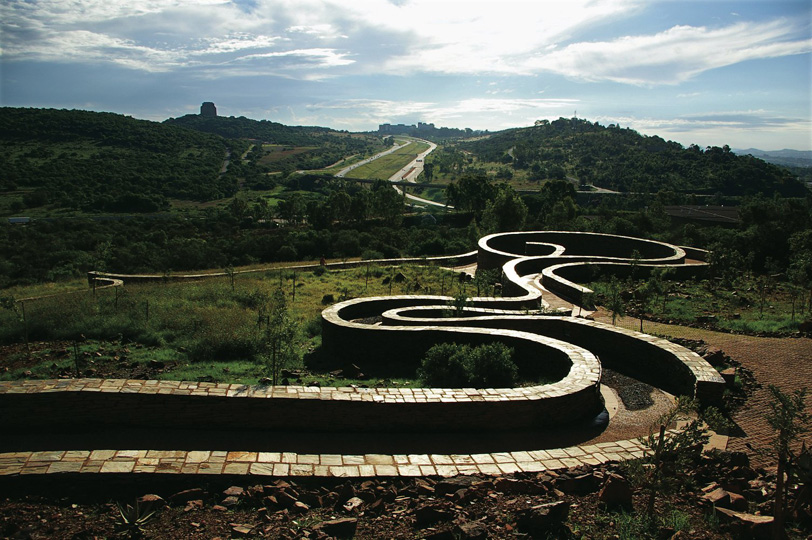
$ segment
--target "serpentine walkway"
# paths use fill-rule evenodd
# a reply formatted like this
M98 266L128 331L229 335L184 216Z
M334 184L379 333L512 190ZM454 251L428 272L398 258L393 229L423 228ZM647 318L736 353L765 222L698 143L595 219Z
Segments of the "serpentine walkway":
M611 391L601 387L602 364L673 394L689 394L709 403L719 400L724 384L717 372L695 353L665 340L581 318L536 314L544 288L581 306L591 292L574 282L597 269L610 273L648 272L667 265L684 278L702 271L702 265L685 265L687 248L634 238L586 233L541 231L491 235L480 240L478 252L453 258L411 259L436 264L470 265L474 255L481 269L502 269L503 298L469 298L469 305L455 312L449 307L452 297L404 296L354 299L331 306L322 313L324 352L374 368L382 362L397 370L411 367L433 343L445 341L480 343L499 340L515 348L520 370L553 378L552 384L513 388L371 388L254 387L200 382L109 380L91 379L0 383L0 423L6 433L20 434L0 447L0 475L71 473L137 473L298 475L330 476L496 474L518 471L539 471L643 456L644 448L635 439L603 440L595 434L606 428L606 417L618 408ZM313 448L342 434L397 440L396 434L429 439L455 433L489 432L489 445L510 444L512 435L572 432L595 424L596 415L603 427L580 439L589 442L536 449L523 446L471 453L434 453L423 451L393 453L273 451L292 447L286 435L310 429L319 433ZM202 424L209 431L248 430L257 442L208 442L207 450L175 438L171 434L199 431ZM132 436L116 449L99 433L162 432L168 439L147 449L133 449ZM89 280L141 281L167 278L91 273ZM202 279L219 274L170 276L174 279ZM60 440L73 441L67 450L54 450ZM698 251L690 249L692 259L702 258ZM73 435L90 431L86 438Z

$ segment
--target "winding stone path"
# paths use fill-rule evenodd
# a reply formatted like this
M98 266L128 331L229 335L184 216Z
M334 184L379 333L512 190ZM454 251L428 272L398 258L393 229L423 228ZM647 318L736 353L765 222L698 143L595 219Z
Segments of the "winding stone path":
M720 376L696 354L662 339L573 317L528 317L528 307L537 306L544 286L569 299L580 299L588 291L571 281L591 265L599 265L607 271L628 273L633 249L643 254L634 265L643 272L666 265L682 270L686 256L685 249L658 242L590 233L540 232L495 234L482 239L477 257L480 268L502 268L505 298L474 298L458 317L443 317L451 298L422 296L355 299L337 304L323 311L323 343L327 354L411 362L436 341L460 340L473 342L506 341L523 350L523 361L557 375L557 383L519 388L447 389L264 387L170 381L73 380L0 383L0 407L3 429L94 428L115 425L165 428L194 426L203 417L208 428L237 423L246 428L304 429L317 423L322 431L367 430L381 424L386 430L435 429L523 429L588 420L600 411L601 367L594 352L619 370L642 376L654 385L691 394L710 401L719 398L723 382ZM640 442L625 439L562 448L463 454L322 454L229 450L74 449L68 450L13 451L0 454L0 475L71 473L139 473L297 475L328 476L498 474L519 471L539 471L643 456ZM164 276L130 276L93 273L90 279L151 280ZM383 326L355 322L372 315L384 317ZM175 279L201 279L217 275L171 276ZM433 263L451 262L451 258L434 258ZM469 254L454 259L464 265Z

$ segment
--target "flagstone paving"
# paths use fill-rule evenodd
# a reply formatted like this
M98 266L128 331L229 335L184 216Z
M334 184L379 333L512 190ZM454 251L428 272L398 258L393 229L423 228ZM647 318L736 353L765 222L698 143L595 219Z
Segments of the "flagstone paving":
M536 472L638 458L644 455L645 447L638 439L604 440L602 436L590 443L559 448L532 450L449 454L427 453L390 454L372 453L357 453L351 454L278 451L117 449L17 451L0 453L0 476L71 474L115 474L234 475L287 477L293 476L338 477L407 476L476 474L497 475L515 472ZM623 408L612 391L604 387L606 406L611 416ZM711 447L724 448L727 438L717 437L711 441ZM102 383L98 385L99 391L115 386ZM16 385L6 385L7 392L19 389ZM20 387L31 389L31 384Z
M535 472L638 458L644 456L645 448L638 440L623 440L556 449L472 454L405 454L401 455L365 454L350 455L332 454L303 454L292 452L137 450L32 451L0 453L0 476L38 474L83 473L141 473L200 475L306 476L337 477L408 476L475 474L496 475L515 472Z

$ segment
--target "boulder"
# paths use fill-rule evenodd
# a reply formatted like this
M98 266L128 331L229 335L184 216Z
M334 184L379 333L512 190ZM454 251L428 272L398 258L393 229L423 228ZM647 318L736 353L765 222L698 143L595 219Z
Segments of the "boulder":
M463 540L483 540L488 538L488 529L482 522L465 522L456 525L453 532L456 539Z
M457 477L452 477L441 480L434 486L435 493L438 495L444 495L448 493L456 493L459 489L471 487L475 483L479 481L478 479L472 476L455 476Z
M253 532L254 526L250 524L246 524L230 523L232 535L236 537L244 537L248 536Z
M231 496L236 497L241 497L244 493L244 489L239 486L232 486L224 490L223 494L227 497Z
M569 511L569 503L562 501L553 502L535 506L521 511L517 513L517 525L520 531L535 536L543 537L553 535L559 532L564 528L564 524L567 519Z
M494 483L494 488L498 491L504 493L538 494L545 492L543 485L529 480L523 480L500 477Z
M184 512L188 512L190 511L202 509L204 505L203 501L199 499L194 499L196 500L191 500L186 502L186 506L184 508Z
M721 522L729 524L738 538L744 538L767 539L771 537L774 518L770 516L756 515L723 508L716 508L716 514L719 518Z
M233 507L238 505L240 501L238 497L234 496L227 496L221 503L221 505L228 508Z
M730 503L729 508L738 511L742 512L747 510L749 505L747 499L743 496L739 494L732 492L728 492Z
M345 502L341 507L347 512L353 512L357 510L364 505L364 500L358 497L352 497Z
M357 528L357 518L342 518L325 521L313 527L317 530L320 530L329 536L339 538L350 538L354 536Z
M428 505L415 509L415 528L424 528L440 522L453 520L455 516L454 513L439 505Z
M728 492L722 488L719 487L703 495L703 499L707 502L718 508L730 508L730 497Z
M296 497L284 490L279 490L274 496L279 506L286 508L290 508L298 501Z
M599 488L599 482L597 477L592 473L587 473L576 476L562 475L554 482L555 487L566 494L572 494L583 495L597 491Z
M613 473L609 473L603 486L598 495L599 500L602 505L611 510L620 509L631 511L633 506L633 492L629 481L625 478L619 475Z
M161 508L166 505L166 501L158 495L154 494L147 494L142 496L137 499L137 503L143 508L151 510Z
M712 347L709 347L703 358L714 367L724 364L726 360L726 356L724 352L720 349Z
M172 503L179 504L185 503L192 500L196 500L203 499L205 495L204 491L200 488L191 488L193 489L184 490L176 493L169 497Z

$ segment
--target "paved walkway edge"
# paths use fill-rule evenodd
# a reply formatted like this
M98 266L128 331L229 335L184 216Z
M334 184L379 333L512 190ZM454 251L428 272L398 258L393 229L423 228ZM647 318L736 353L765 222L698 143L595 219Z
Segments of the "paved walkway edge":
M237 475L274 477L302 476L307 477L382 477L451 476L471 474L498 475L519 472L538 472L641 458L646 454L646 447L637 439L608 442L554 449L474 454L410 454L406 455L368 454L347 455L337 454L306 454L290 452L148 450L101 450L31 451L0 453L0 476L43 475L74 473L110 474ZM706 449L725 447L726 437L714 436Z

